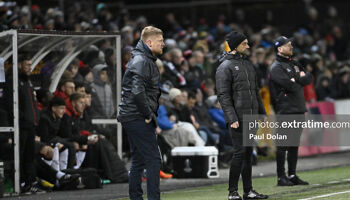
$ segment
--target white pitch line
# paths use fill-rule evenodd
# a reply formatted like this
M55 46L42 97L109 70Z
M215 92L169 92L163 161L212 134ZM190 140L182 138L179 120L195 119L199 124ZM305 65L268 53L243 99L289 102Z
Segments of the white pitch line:
M313 197L301 199L297 199L300 200L309 200L321 198L328 197L340 194L350 193L350 189L349 191L346 191L334 193L327 194Z
M330 184L340 183L340 181L329 181L331 182L327 182Z
M214 191L214 189L208 189L206 190L188 190L180 191L184 193L189 193L203 191ZM161 192L164 193L172 193L179 192L179 190L173 190L175 191L171 191Z

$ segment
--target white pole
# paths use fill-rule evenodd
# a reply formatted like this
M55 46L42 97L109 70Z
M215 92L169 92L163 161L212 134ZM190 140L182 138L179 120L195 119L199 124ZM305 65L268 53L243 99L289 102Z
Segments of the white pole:
M121 60L121 35L118 35L116 39L116 88L117 92L116 97L117 109L117 113L119 113L119 105L121 98L121 76L122 71ZM121 159L122 157L122 128L120 123L117 123L117 150L120 157Z
M13 41L12 47L13 45L13 98L14 128L14 154L15 174L15 193L20 193L20 168L19 141L19 121L18 114L19 116L18 101L18 54L17 43L18 35L17 31L14 31L13 36L12 43Z

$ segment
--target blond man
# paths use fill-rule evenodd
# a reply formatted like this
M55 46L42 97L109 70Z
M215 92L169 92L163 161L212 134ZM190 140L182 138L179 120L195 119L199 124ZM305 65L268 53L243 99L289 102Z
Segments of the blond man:
M126 71L123 78L122 85L122 99L119 105L119 112L118 119L121 123L129 139L132 161L130 169L129 182L129 195L131 200L141 200L143 193L141 185L141 177L145 168L147 172L147 195L149 200L160 200L159 179L159 173L161 164L161 160L156 135L156 131L157 123L156 118L158 107L158 100L160 96L159 81L160 83L160 76L158 68L156 64L157 57L163 53L164 42L163 39L163 32L158 28L151 26L147 26L142 31L140 40L132 52L132 59L128 62Z

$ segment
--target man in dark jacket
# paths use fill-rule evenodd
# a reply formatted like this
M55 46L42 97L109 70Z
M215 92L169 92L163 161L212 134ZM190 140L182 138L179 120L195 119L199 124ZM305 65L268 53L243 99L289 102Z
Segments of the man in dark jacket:
M45 144L53 146L57 143L63 144L65 149L68 148L68 161L67 168L73 168L75 164L76 160L75 153L76 155L76 150L73 142L66 138L59 137L59 131L61 123L61 119L65 113L66 105L65 100L59 97L54 97L49 103L49 107L42 112L39 123L38 130L38 135L40 136L41 142L45 143Z
M35 169L34 165L35 153L35 142L36 128L38 124L39 118L39 112L36 106L37 105L36 100L34 94L33 86L30 80L31 70L31 58L28 56L23 54L19 56L18 63L18 90L19 112L19 122L20 156L20 160L21 182L26 184L21 188L21 192L35 192L39 191L37 186ZM10 72L7 81L8 83L5 89L5 95L7 99L8 107L8 112L12 116L8 119L12 119L13 115L13 106L11 105L13 101L13 90L12 77Z
M275 62L272 65L270 71L270 81L271 101L276 114L299 114L297 121L304 121L305 119L304 114L306 111L303 88L305 86L312 82L312 77L310 73L305 71L303 67L298 63L292 60L291 57L293 54L293 48L290 39L280 35L275 41L274 46L277 54ZM295 146L277 146L276 156L277 166L278 186L307 185L308 183L300 179L296 175L296 168L298 156L298 144ZM285 157L288 150L288 171L289 177L286 178L284 164L285 166ZM299 142L302 128L299 128L294 135L298 135L297 141Z
M127 134L129 139L132 157L132 162L130 170L129 185L129 191L130 199L135 200L143 199L142 196L143 192L141 186L141 179L144 168L147 170L147 189L148 199L153 200L160 200L159 179L159 174L161 162L160 154L157 142L155 130L157 126L157 122L156 117L159 104L160 90L159 86L160 76L156 62L157 56L162 54L162 50L164 46L163 37L163 32L159 29L151 26L147 26L142 30L141 39L132 53L132 58L128 64L122 83L122 94L118 119L121 123Z
M83 94L77 93L73 93L70 97L71 104L66 105L66 112L63 116L60 125L58 136L64 138L68 139L73 142L74 142L77 147L79 146L79 150L85 149L86 145L90 144L94 144L98 141L98 137L87 137L92 136L89 129L91 126L86 127L87 124L82 120L84 117L85 102L85 98Z
M233 156L230 169L229 184L229 200L242 199L238 193L238 183L240 175L242 175L244 193L243 198L246 199L268 199L267 195L260 194L252 189L252 164L251 159L252 151L252 147L247 147L243 146L243 133L242 129L243 115L246 114L250 115L255 114L265 114L265 110L260 98L255 69L253 65L248 59L246 54L249 47L247 37L241 33L234 31L225 36L231 51L223 57L223 61L218 68L216 74L216 87L219 100L225 115L225 120L232 136L233 146Z

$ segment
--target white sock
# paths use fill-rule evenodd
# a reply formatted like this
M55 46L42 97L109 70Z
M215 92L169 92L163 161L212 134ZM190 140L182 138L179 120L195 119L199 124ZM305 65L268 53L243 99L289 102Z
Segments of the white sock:
M59 179L60 179L66 174L60 171L59 170L56 174L56 178Z
M60 170L64 170L67 169L68 159L68 149L66 149L60 153L59 158L59 164Z
M51 167L58 171L60 170L59 165L59 151L58 147L55 147L54 150L53 158L52 160Z
M74 166L74 170L75 169L81 168L80 167L84 160L86 153L87 152L79 151L77 152L76 153L77 164Z

